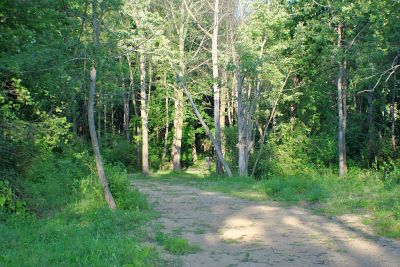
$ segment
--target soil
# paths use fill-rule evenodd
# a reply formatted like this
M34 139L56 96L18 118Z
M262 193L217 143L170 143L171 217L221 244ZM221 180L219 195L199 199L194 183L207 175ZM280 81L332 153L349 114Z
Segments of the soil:
M134 181L134 185L149 197L150 201L154 203L154 208L161 213L159 221L165 227L164 231L180 235L192 244L196 244L201 247L201 251L194 254L182 255L180 261L182 265L191 267L202 266L212 267L243 266L380 266L400 266L400 241L375 236L372 231L360 223L357 216L350 215L339 217L330 217L315 215L309 210L299 206L290 206L280 203L243 200L220 193L203 191L190 186L151 181Z

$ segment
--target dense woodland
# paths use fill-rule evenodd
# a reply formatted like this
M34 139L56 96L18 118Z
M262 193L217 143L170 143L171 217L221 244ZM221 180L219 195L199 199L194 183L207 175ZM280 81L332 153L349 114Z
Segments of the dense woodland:
M337 179L350 179L354 176L375 175L380 182L398 191L400 178L400 95L399 91L400 41L400 2L396 0L365 0L343 1L321 0L114 0L110 1L98 0L2 0L0 4L0 205L1 216L19 213L47 214L66 205L68 198L55 203L50 197L77 191L76 183L93 187L97 199L106 198L109 207L116 210L129 206L123 196L129 186L117 176L140 171L144 176L164 170L179 174L186 169L212 161L211 174L228 180L230 176L251 177L256 180L283 179L294 175L333 176ZM399 228L400 212L391 216ZM134 198L141 198L136 191Z

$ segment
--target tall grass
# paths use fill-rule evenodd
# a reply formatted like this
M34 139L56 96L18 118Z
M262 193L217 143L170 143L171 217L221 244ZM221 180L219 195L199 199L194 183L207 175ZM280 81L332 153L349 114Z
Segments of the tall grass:
M116 199L118 210L110 211L107 207L102 194L91 158L85 150L77 152L67 148L62 154L49 154L38 156L24 172L24 177L18 180L18 187L29 211L23 215L7 215L0 223L0 266L149 266L162 265L159 255L153 247L142 244L147 240L147 236L143 229L145 224L155 216L148 209L147 200L136 189L132 190L128 175L122 167L117 165L107 165L106 167L111 189Z

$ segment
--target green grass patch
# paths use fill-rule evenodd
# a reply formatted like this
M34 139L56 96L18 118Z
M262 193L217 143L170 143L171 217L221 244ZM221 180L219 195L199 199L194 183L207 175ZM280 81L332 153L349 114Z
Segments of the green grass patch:
M114 211L109 210L104 199L102 190L99 184L91 156L84 152L66 151L59 155L52 154L40 156L32 161L32 165L24 171L24 176L18 180L18 191L22 193L22 197L29 212L22 214L3 214L0 223L0 266L147 266L161 266L165 264L156 250L150 245L143 244L151 239L145 231L149 221L155 217L155 213L149 209L149 205L145 197L137 189L132 189L131 180L124 169L117 165L106 165L106 170L111 190L115 197L118 209Z
M169 252L174 254L181 255L195 253L199 252L201 250L199 246L195 245L191 245L188 241L178 236L172 236L158 231L155 238L158 243L163 246L165 250Z

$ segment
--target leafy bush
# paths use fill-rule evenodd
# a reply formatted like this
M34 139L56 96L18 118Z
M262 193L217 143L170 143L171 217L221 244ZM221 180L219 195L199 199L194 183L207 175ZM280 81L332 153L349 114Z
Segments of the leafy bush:
M5 179L1 179L0 182L0 221L1 221L5 220L7 215L14 214L25 214L26 212L25 203L21 200L16 197L14 191L11 186L9 181Z
M133 144L129 144L123 137L119 136L115 136L114 142L112 146L106 147L103 151L103 155L106 162L113 164L123 164L127 169L131 170L135 170L140 168L140 166L137 166L137 161L135 160L136 156L136 149Z
M106 171L110 186L110 189L115 199L118 209L131 210L129 209L145 210L149 208L149 205L146 198L136 189L132 188L131 180L129 178L128 174L124 168L120 165L106 165Z
M311 139L307 136L310 130L304 125L299 124L292 130L290 124L281 124L269 135L267 144L264 144L264 151L257 167L255 175L258 177L265 177L275 175L289 175L306 172L313 167L312 161L310 159L309 154ZM251 158L249 166L253 166L255 158Z

